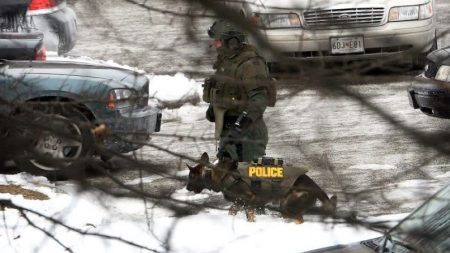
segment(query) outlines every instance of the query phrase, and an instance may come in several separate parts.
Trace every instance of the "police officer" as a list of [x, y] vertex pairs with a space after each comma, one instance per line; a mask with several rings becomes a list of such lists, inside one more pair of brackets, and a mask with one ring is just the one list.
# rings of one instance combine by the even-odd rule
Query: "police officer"
[[203, 99], [210, 104], [205, 117], [211, 122], [215, 122], [216, 139], [219, 139], [218, 160], [230, 159], [236, 161], [250, 162], [255, 158], [265, 155], [265, 151], [268, 140], [268, 133], [266, 125], [263, 119], [263, 115], [268, 105], [273, 106], [274, 100], [269, 94], [269, 76], [265, 60], [258, 53], [255, 47], [248, 44], [247, 37], [244, 31], [229, 21], [219, 19], [208, 30], [209, 37], [213, 39], [212, 46], [216, 48], [218, 55], [213, 67], [216, 71], [214, 75], [206, 79], [204, 86]]

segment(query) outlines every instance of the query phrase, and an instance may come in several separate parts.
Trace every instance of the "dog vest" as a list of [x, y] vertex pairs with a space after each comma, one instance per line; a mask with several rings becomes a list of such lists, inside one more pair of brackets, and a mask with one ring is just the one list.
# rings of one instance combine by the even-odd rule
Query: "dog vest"
[[285, 166], [282, 164], [275, 163], [271, 165], [266, 165], [255, 163], [240, 162], [237, 171], [228, 174], [222, 181], [223, 186], [225, 190], [232, 189], [233, 184], [244, 182], [252, 192], [261, 197], [269, 199], [282, 197], [288, 193], [292, 188], [295, 182], [301, 175], [305, 174], [309, 170], [304, 167], [299, 167]]

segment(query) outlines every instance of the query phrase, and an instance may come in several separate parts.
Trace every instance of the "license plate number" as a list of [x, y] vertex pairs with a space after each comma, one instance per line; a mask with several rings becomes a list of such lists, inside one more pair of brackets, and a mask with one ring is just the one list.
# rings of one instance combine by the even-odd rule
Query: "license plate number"
[[359, 53], [363, 53], [364, 51], [364, 40], [362, 36], [358, 36], [356, 37], [341, 37], [331, 38], [331, 53], [334, 54], [344, 54]]

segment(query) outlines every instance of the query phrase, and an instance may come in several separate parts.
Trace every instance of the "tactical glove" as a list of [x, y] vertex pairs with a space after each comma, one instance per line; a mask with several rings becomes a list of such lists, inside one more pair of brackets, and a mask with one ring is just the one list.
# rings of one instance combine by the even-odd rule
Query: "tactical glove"
[[211, 122], [215, 122], [215, 116], [213, 106], [209, 105], [209, 106], [206, 112], [206, 119]]
[[250, 125], [252, 121], [251, 118], [248, 117], [248, 113], [245, 111], [243, 111], [237, 119], [235, 123], [234, 122], [235, 128], [241, 129], [241, 130], [246, 128]]
[[225, 143], [229, 144], [230, 143], [236, 143], [236, 140], [238, 140], [242, 138], [242, 130], [248, 127], [251, 123], [251, 119], [247, 116], [249, 114], [245, 111], [241, 113], [241, 114], [237, 119], [235, 123], [234, 122], [234, 127], [230, 130], [226, 137], [225, 142]]
[[205, 102], [210, 103], [211, 101], [210, 95], [211, 89], [215, 86], [216, 82], [216, 80], [212, 77], [208, 78], [206, 78], [203, 85], [202, 84], [203, 90], [203, 97], [202, 97]]

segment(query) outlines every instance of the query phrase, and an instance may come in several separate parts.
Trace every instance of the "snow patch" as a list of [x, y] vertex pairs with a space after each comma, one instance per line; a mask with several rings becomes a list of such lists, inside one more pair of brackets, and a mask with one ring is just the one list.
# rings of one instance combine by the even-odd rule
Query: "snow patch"
[[396, 166], [392, 165], [374, 164], [357, 164], [359, 165], [354, 165], [349, 167], [349, 169], [366, 170], [395, 170], [396, 168]]
[[135, 67], [130, 66], [117, 63], [115, 61], [111, 60], [104, 60], [94, 59], [90, 57], [86, 56], [62, 56], [51, 54], [47, 56], [47, 61], [58, 61], [74, 63], [88, 64], [99, 65], [108, 66], [112, 67], [125, 69], [138, 72], [142, 74], [146, 72], [142, 70]]
[[178, 73], [173, 76], [165, 75], [147, 75], [150, 81], [149, 92], [150, 96], [162, 101], [166, 101], [175, 102], [180, 100], [185, 99], [191, 96], [199, 96], [201, 93], [201, 84], [197, 83], [195, 80], [189, 79], [182, 73]]
[[412, 208], [417, 207], [418, 204], [417, 201], [411, 202], [407, 202], [403, 200], [408, 199], [420, 199], [425, 200], [438, 190], [438, 185], [429, 183], [434, 180], [413, 179], [415, 180], [406, 180], [399, 183], [387, 185], [384, 192], [384, 197], [387, 201], [398, 202], [405, 202], [400, 206], [403, 208]]
[[447, 172], [441, 175], [434, 176], [437, 178], [449, 178], [450, 176], [450, 171], [447, 171]]
[[157, 179], [163, 178], [162, 176], [156, 175], [151, 175], [153, 176], [141, 177], [143, 178], [138, 178], [128, 181], [125, 182], [126, 185], [137, 185], [142, 183], [143, 184], [151, 183], [153, 181]]
[[214, 195], [223, 195], [220, 193], [213, 193], [215, 192], [205, 190], [201, 193], [195, 194], [194, 192], [188, 191], [185, 187], [174, 192], [171, 196], [173, 199], [190, 202], [197, 200], [207, 199]]
[[[9, 199], [15, 204], [23, 206], [59, 220], [80, 230], [95, 233], [101, 233], [122, 238], [164, 252], [165, 241], [169, 235], [170, 252], [278, 252], [283, 245], [283, 252], [300, 252], [313, 249], [358, 241], [376, 237], [381, 234], [363, 228], [342, 224], [328, 224], [313, 220], [297, 226], [293, 221], [281, 219], [278, 214], [257, 215], [257, 223], [247, 223], [244, 212], [240, 212], [237, 216], [229, 216], [225, 210], [207, 209], [197, 214], [180, 218], [174, 217], [174, 213], [166, 209], [155, 206], [153, 202], [127, 198], [115, 198], [95, 191], [80, 192], [76, 185], [66, 186], [64, 192], [57, 190], [58, 186], [41, 177], [34, 177], [24, 173], [14, 175], [6, 175], [1, 178], [2, 182], [20, 184], [31, 190], [45, 190], [53, 193], [50, 199], [41, 201], [27, 200], [18, 195], [0, 194], [0, 199]], [[0, 247], [3, 252], [64, 252], [63, 248], [40, 231], [30, 226], [17, 210], [7, 208], [0, 212], [5, 218], [0, 220], [3, 233], [0, 237]], [[83, 236], [53, 224], [46, 220], [31, 214], [27, 216], [37, 225], [55, 234], [57, 238], [74, 252], [141, 252], [143, 251], [120, 242], [91, 236]], [[220, 193], [207, 192], [200, 194], [192, 194], [185, 189], [181, 189], [172, 194], [175, 199], [189, 201], [200, 201]], [[154, 178], [150, 177], [145, 180], [150, 182]]]

